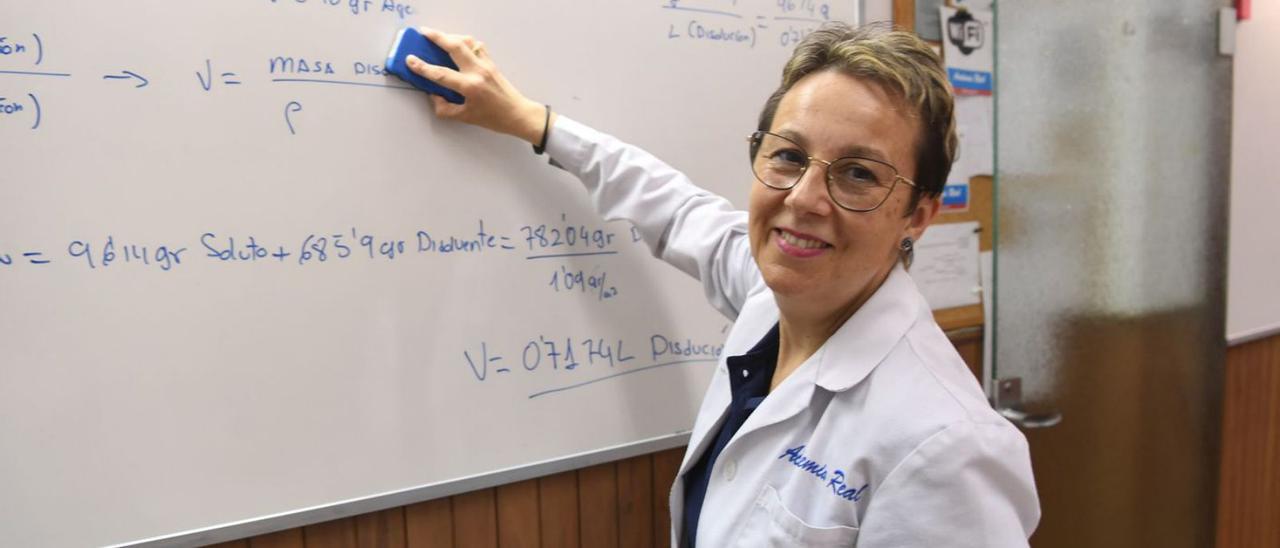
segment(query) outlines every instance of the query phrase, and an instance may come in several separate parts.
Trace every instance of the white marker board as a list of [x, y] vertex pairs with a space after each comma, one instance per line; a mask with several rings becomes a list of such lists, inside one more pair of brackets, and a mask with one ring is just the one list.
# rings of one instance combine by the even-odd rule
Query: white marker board
[[434, 119], [423, 96], [378, 71], [394, 31], [409, 23], [475, 33], [522, 91], [566, 114], [648, 148], [708, 187], [742, 203], [750, 184], [745, 139], [794, 42], [825, 19], [856, 20], [856, 3], [743, 1], [586, 3], [561, 1], [433, 3], [350, 0], [6, 2], [0, 12], [0, 368], [0, 546], [82, 546], [165, 538], [168, 543], [213, 541], [410, 502], [684, 443], [728, 322], [705, 305], [698, 283], [651, 258], [624, 223], [604, 223], [593, 214], [578, 183], [514, 140]]

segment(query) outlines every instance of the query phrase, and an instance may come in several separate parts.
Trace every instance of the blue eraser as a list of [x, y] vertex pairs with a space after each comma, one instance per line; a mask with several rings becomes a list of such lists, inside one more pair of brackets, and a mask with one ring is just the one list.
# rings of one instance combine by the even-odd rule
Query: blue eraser
[[451, 103], [462, 104], [465, 100], [461, 94], [453, 90], [426, 79], [411, 71], [406, 64], [406, 57], [411, 54], [431, 64], [449, 68], [456, 71], [458, 67], [447, 53], [412, 27], [399, 30], [389, 52], [385, 67], [386, 71], [395, 75], [416, 87], [429, 93], [439, 95]]

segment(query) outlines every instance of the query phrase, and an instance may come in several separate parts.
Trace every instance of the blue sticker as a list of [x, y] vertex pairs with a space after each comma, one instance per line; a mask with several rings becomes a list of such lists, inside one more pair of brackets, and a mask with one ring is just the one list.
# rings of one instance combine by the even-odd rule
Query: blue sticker
[[951, 67], [947, 69], [948, 71], [948, 77], [953, 87], [959, 90], [970, 90], [990, 93], [993, 89], [992, 85], [993, 81], [991, 72], [983, 71], [976, 71]]
[[943, 188], [941, 205], [943, 210], [967, 210], [969, 201], [969, 185], [966, 183], [948, 184]]

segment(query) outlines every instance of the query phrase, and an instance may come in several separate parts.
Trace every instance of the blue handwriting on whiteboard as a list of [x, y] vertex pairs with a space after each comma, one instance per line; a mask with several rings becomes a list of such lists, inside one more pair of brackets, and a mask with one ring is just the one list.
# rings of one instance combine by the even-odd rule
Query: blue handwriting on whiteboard
[[612, 248], [616, 237], [615, 233], [602, 228], [588, 226], [569, 221], [566, 214], [561, 214], [559, 223], [527, 225], [521, 227], [528, 251], [564, 250], [568, 253], [560, 253], [533, 255], [527, 258], [541, 258], [562, 257], [576, 255], [596, 255], [617, 253]]
[[[478, 345], [462, 350], [462, 356], [468, 372], [479, 382], [493, 381], [495, 375], [505, 376], [511, 374], [546, 376], [550, 378], [592, 376], [594, 370], [602, 373], [586, 380], [576, 380], [570, 384], [535, 392], [528, 397], [533, 398], [586, 386], [611, 379], [651, 370], [687, 364], [717, 362], [723, 346], [719, 344], [695, 344], [690, 337], [671, 337], [655, 334], [650, 337], [651, 343], [684, 339], [683, 343], [661, 351], [656, 350], [651, 353], [654, 362], [644, 365], [635, 364], [636, 357], [625, 349], [634, 346], [623, 339], [608, 339], [601, 337], [549, 337], [540, 335], [525, 342], [520, 350], [518, 359], [502, 351], [489, 341], [480, 341]], [[663, 357], [676, 355], [683, 358], [658, 360]], [[680, 351], [673, 350], [678, 346]]]
[[16, 38], [4, 35], [0, 35], [0, 58], [8, 58], [12, 57], [17, 58], [28, 58], [35, 57], [32, 60], [32, 65], [40, 65], [44, 56], [44, 49], [43, 42], [37, 33], [31, 33], [32, 42], [28, 42], [23, 38]]
[[23, 102], [19, 99], [10, 99], [6, 97], [0, 96], [0, 122], [6, 121], [12, 118], [16, 120], [21, 117], [17, 115], [27, 116], [28, 110], [31, 117], [31, 124], [30, 129], [34, 130], [39, 128], [42, 116], [42, 111], [39, 100], [33, 93], [25, 94], [29, 100], [30, 108]]
[[182, 263], [183, 254], [188, 248], [169, 245], [151, 245], [131, 243], [116, 243], [114, 236], [109, 235], [97, 244], [88, 240], [74, 240], [67, 247], [68, 254], [73, 258], [83, 259], [90, 269], [106, 268], [116, 263], [131, 264], [138, 266], [157, 266], [163, 271], [169, 271]]
[[570, 292], [589, 293], [595, 295], [599, 301], [614, 298], [618, 293], [617, 287], [607, 283], [607, 273], [602, 271], [598, 267], [589, 274], [581, 269], [572, 269], [564, 264], [553, 271], [549, 285], [557, 292], [565, 291]]
[[677, 337], [673, 339], [656, 333], [650, 338], [651, 356], [655, 361], [664, 356], [702, 357], [719, 358], [723, 350], [723, 343], [697, 343], [688, 338], [681, 340]]
[[393, 15], [399, 19], [403, 19], [410, 15], [417, 13], [415, 8], [410, 4], [393, 0], [287, 0], [283, 1], [277, 0], [270, 0], [272, 4], [286, 4], [302, 5], [309, 4], [333, 8], [342, 8], [353, 16], [363, 15], [371, 13]]

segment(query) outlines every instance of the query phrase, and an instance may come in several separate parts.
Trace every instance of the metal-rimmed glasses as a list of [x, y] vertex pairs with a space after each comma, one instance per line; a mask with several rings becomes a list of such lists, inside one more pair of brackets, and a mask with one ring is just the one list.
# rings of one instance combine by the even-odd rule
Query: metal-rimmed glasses
[[800, 145], [785, 137], [765, 131], [756, 131], [748, 137], [752, 161], [752, 171], [756, 178], [767, 187], [779, 190], [789, 190], [795, 187], [813, 161], [825, 164], [827, 189], [832, 200], [836, 205], [844, 209], [857, 212], [867, 212], [875, 210], [886, 201], [899, 180], [914, 188], [916, 183], [900, 175], [894, 165], [878, 160], [859, 157], [844, 157], [829, 161], [810, 156]]

